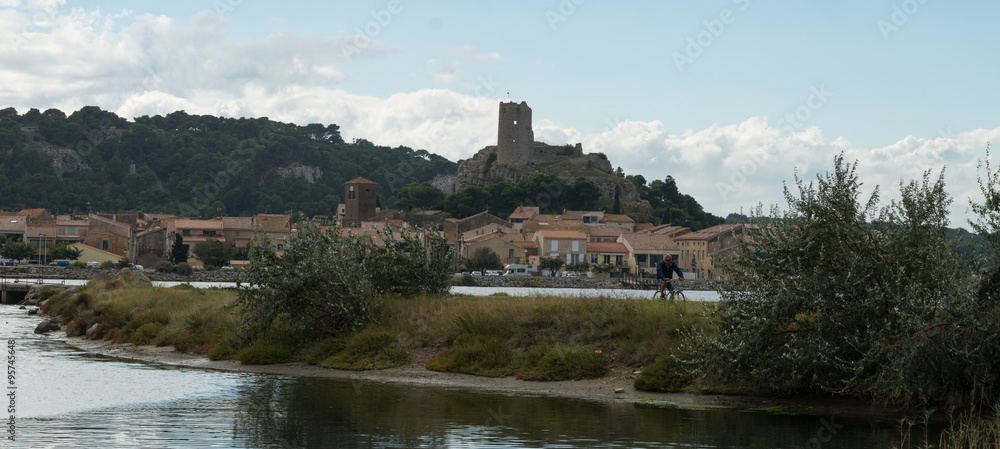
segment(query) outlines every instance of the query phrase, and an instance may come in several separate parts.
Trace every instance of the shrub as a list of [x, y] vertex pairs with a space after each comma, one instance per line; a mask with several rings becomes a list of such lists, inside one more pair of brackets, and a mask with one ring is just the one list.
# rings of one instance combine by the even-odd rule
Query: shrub
[[59, 293], [58, 290], [49, 288], [51, 289], [46, 289], [39, 293], [39, 301], [44, 301], [54, 296]]
[[348, 341], [343, 350], [324, 360], [321, 365], [329, 368], [354, 370], [379, 369], [394, 367], [405, 363], [408, 357], [406, 349], [402, 347], [394, 334], [383, 331], [374, 331], [366, 330], [356, 335]]
[[173, 271], [174, 273], [187, 276], [192, 274], [193, 270], [189, 264], [185, 263], [174, 264]]
[[101, 268], [106, 269], [112, 269], [116, 268], [116, 263], [111, 261], [105, 261], [101, 263]]
[[432, 370], [474, 374], [493, 377], [500, 377], [513, 374], [514, 370], [511, 364], [512, 354], [504, 342], [495, 336], [489, 336], [462, 334], [455, 339], [452, 346], [441, 351], [427, 364], [427, 368]]
[[665, 354], [657, 359], [654, 363], [642, 368], [640, 375], [636, 378], [634, 385], [636, 389], [644, 391], [669, 392], [680, 392], [695, 379], [689, 367], [685, 367], [673, 354]]
[[550, 381], [563, 380], [574, 380], [600, 377], [604, 375], [607, 369], [607, 359], [602, 352], [592, 346], [572, 347], [560, 344], [535, 346], [524, 355], [517, 373], [518, 377], [527, 380], [546, 380]]
[[291, 361], [294, 355], [294, 350], [288, 346], [279, 343], [267, 342], [257, 342], [249, 347], [240, 351], [236, 354], [236, 358], [244, 364], [272, 364], [285, 363]]
[[78, 261], [74, 261], [70, 266], [77, 269], [86, 268], [86, 264], [84, 262]]
[[141, 325], [130, 333], [129, 338], [129, 342], [136, 345], [146, 345], [152, 342], [164, 325], [157, 322], [148, 322]]
[[174, 264], [168, 261], [159, 261], [155, 266], [155, 271], [159, 272], [163, 272], [170, 273], [174, 271]]
[[796, 178], [797, 196], [786, 189], [789, 211], [781, 212], [775, 207], [767, 217], [759, 207], [751, 220], [753, 236], [745, 240], [722, 262], [727, 281], [719, 287], [722, 297], [714, 317], [718, 334], [695, 333], [692, 342], [698, 370], [710, 382], [717, 381], [764, 392], [835, 391], [893, 402], [947, 402], [957, 405], [968, 403], [969, 396], [981, 382], [993, 386], [984, 394], [990, 404], [1000, 397], [1000, 383], [996, 382], [997, 362], [990, 354], [1000, 353], [1000, 308], [996, 302], [976, 303], [967, 280], [971, 278], [954, 246], [945, 236], [950, 199], [945, 192], [943, 172], [935, 182], [927, 172], [922, 180], [901, 184], [901, 199], [881, 208], [877, 191], [863, 200], [855, 165], [845, 163], [842, 156], [836, 158], [834, 172], [819, 176], [813, 184]]

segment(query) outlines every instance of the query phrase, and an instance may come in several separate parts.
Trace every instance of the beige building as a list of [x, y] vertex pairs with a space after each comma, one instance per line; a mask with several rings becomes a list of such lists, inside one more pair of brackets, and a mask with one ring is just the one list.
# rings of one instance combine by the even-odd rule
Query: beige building
[[469, 258], [480, 248], [488, 248], [499, 256], [501, 261], [505, 265], [515, 263], [527, 263], [528, 253], [527, 249], [503, 238], [503, 234], [495, 232], [488, 234], [477, 236], [464, 241], [462, 245], [462, 257]]
[[622, 243], [618, 242], [591, 242], [587, 244], [588, 262], [593, 265], [609, 265], [615, 268], [616, 273], [620, 271], [628, 268], [629, 249]]
[[100, 250], [91, 246], [82, 243], [70, 244], [70, 248], [81, 250], [81, 256], [76, 260], [81, 263], [96, 262], [100, 263], [107, 262], [116, 263], [122, 259], [122, 256], [106, 251]]
[[743, 233], [743, 224], [730, 224], [709, 227], [700, 231], [683, 235], [676, 238], [680, 252], [678, 264], [682, 269], [697, 273], [700, 278], [714, 279], [719, 276], [717, 265], [718, 259], [737, 247], [739, 238]]
[[629, 272], [634, 274], [645, 273], [655, 273], [657, 264], [668, 254], [673, 258], [677, 258], [680, 252], [678, 247], [670, 237], [663, 235], [654, 235], [642, 233], [634, 233], [632, 234], [624, 234], [619, 238], [619, 242], [625, 245], [629, 252], [628, 263]]
[[537, 244], [540, 257], [549, 258], [557, 258], [561, 259], [568, 265], [586, 260], [587, 246], [589, 238], [587, 234], [581, 231], [571, 230], [547, 230], [540, 230], [534, 233], [533, 241]]

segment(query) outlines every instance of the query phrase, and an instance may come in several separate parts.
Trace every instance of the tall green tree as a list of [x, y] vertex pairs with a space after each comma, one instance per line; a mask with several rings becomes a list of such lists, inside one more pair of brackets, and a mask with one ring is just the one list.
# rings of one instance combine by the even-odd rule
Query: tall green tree
[[421, 184], [413, 183], [404, 186], [397, 195], [396, 207], [405, 210], [417, 209], [430, 210], [439, 210], [444, 207], [445, 195], [441, 190], [426, 182]]
[[189, 250], [186, 244], [185, 245], [181, 234], [175, 234], [175, 238], [170, 250], [170, 257], [172, 262], [176, 264], [188, 262]]

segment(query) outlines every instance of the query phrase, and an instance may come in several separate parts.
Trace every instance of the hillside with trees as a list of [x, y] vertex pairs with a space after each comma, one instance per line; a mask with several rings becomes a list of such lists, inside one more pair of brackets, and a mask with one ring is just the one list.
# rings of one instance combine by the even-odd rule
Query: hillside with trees
[[175, 112], [165, 116], [139, 117], [132, 122], [96, 107], [85, 107], [69, 115], [54, 108], [41, 112], [34, 108], [20, 116], [14, 108], [0, 109], [0, 209], [44, 208], [61, 213], [95, 211], [138, 210], [205, 217], [221, 215], [249, 215], [257, 213], [297, 211], [309, 215], [330, 214], [341, 201], [345, 182], [361, 175], [378, 183], [379, 202], [387, 207], [394, 205], [399, 190], [408, 184], [426, 182], [441, 174], [454, 174], [457, 164], [430, 152], [403, 147], [389, 148], [361, 139], [351, 143], [343, 142], [337, 125], [311, 124], [304, 126], [274, 121], [267, 118], [224, 118]]

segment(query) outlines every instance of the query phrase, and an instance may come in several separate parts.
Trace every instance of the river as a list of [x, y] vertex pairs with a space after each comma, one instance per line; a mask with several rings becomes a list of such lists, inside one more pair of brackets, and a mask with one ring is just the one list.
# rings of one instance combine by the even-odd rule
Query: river
[[133, 362], [88, 354], [74, 347], [58, 334], [38, 335], [31, 333], [39, 319], [14, 306], [0, 306], [3, 342], [14, 349], [13, 369], [6, 390], [14, 419], [14, 442], [6, 439], [11, 430], [6, 426], [4, 447], [29, 448], [383, 448], [564, 448], [591, 447], [624, 448], [680, 447], [697, 448], [885, 448], [900, 438], [895, 423], [835, 417], [798, 416], [719, 409], [690, 409], [627, 403], [606, 403], [376, 382], [229, 373]]

